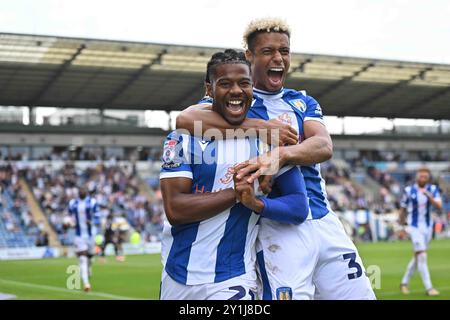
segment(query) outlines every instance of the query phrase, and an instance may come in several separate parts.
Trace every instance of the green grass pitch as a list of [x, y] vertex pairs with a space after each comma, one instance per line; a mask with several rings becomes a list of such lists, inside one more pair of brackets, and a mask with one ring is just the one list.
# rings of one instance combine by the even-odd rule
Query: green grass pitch
[[[11, 294], [16, 295], [18, 299], [158, 299], [161, 268], [159, 253], [152, 255], [127, 256], [125, 262], [118, 262], [112, 257], [108, 257], [106, 263], [102, 263], [97, 259], [94, 264], [92, 282], [93, 291], [87, 294], [79, 290], [68, 289], [66, 284], [70, 274], [65, 272], [70, 265], [77, 265], [77, 260], [64, 258], [40, 260], [16, 261], [0, 261], [0, 294]], [[411, 245], [409, 241], [390, 243], [361, 243], [357, 245], [366, 267], [377, 264], [381, 271], [381, 288], [374, 291], [379, 299], [450, 299], [450, 240], [436, 240], [431, 243], [429, 254], [429, 266], [434, 286], [442, 293], [439, 297], [426, 297], [419, 273], [412, 278], [410, 286], [411, 293], [408, 297], [399, 293], [399, 285], [402, 275], [411, 256]]]

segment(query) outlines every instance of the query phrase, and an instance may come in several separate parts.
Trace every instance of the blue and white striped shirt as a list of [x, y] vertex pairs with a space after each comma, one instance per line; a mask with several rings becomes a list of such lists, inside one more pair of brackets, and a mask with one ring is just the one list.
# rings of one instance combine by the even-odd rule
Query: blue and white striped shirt
[[[265, 120], [277, 119], [293, 127], [299, 134], [299, 143], [305, 139], [304, 126], [304, 121], [317, 121], [323, 124], [323, 120], [322, 109], [316, 100], [308, 95], [303, 91], [298, 91], [284, 88], [277, 92], [267, 92], [254, 88], [254, 101], [248, 113], [247, 117], [252, 118], [257, 118]], [[310, 210], [311, 210], [309, 219], [319, 219], [325, 216], [325, 215], [332, 210], [328, 201], [325, 186], [325, 182], [322, 177], [320, 171], [320, 164], [305, 166], [299, 166], [305, 181]]]
[[[406, 209], [408, 214], [407, 221], [409, 226], [420, 228], [427, 228], [432, 227], [431, 208], [431, 203], [427, 196], [421, 192], [419, 187], [416, 182], [415, 184], [405, 187], [403, 195], [401, 201], [401, 207]], [[427, 184], [424, 188], [433, 195], [434, 200], [440, 200], [440, 195], [439, 190], [437, 186], [432, 184]]]
[[70, 200], [68, 210], [70, 215], [75, 217], [75, 221], [76, 235], [80, 237], [89, 237], [94, 236], [94, 230], [93, 225], [99, 211], [97, 201], [88, 196], [83, 199], [78, 198]]
[[[173, 226], [167, 223], [164, 228], [162, 239], [162, 261], [165, 270], [171, 278], [180, 283], [190, 285], [221, 282], [242, 275], [247, 275], [249, 280], [256, 280], [255, 263], [256, 257], [255, 244], [258, 228], [259, 215], [254, 213], [239, 202], [232, 207], [211, 218], [198, 222]], [[234, 139], [205, 141], [189, 135], [181, 134], [174, 131], [168, 137], [164, 145], [163, 156], [163, 162], [160, 179], [184, 177], [192, 180], [191, 193], [200, 193], [215, 192], [225, 189], [234, 187], [233, 176], [229, 169], [235, 165], [254, 157], [268, 150], [261, 147], [259, 140], [255, 139]], [[294, 205], [286, 206], [296, 212], [303, 211], [305, 219], [307, 212], [306, 190], [304, 184], [300, 185], [296, 181], [302, 181], [300, 169], [286, 167], [281, 170], [274, 180], [280, 179], [284, 186], [288, 186], [292, 189], [300, 192], [292, 197], [297, 203], [301, 203], [301, 192], [302, 186], [304, 199], [303, 208], [298, 208]], [[285, 191], [274, 186], [273, 198], [280, 196], [280, 190]], [[271, 207], [275, 200], [269, 204], [270, 199], [265, 199], [266, 207]], [[290, 203], [295, 201], [284, 199]]]

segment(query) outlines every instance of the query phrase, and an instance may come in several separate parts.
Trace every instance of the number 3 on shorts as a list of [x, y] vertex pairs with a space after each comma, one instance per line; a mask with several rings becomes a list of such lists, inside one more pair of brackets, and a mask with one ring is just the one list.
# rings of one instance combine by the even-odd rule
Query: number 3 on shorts
[[348, 274], [348, 279], [350, 280], [358, 278], [363, 274], [362, 269], [359, 263], [357, 262], [356, 261], [356, 253], [352, 252], [353, 253], [344, 254], [343, 256], [344, 260], [346, 260], [350, 259], [348, 266], [350, 268], [356, 268], [357, 270], [357, 272]]

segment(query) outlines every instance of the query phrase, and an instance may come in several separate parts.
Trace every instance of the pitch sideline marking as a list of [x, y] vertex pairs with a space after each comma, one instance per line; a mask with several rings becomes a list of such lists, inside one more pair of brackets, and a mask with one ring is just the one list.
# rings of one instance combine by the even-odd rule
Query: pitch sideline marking
[[10, 280], [0, 279], [0, 283], [1, 282], [8, 284], [17, 285], [27, 287], [47, 290], [67, 293], [78, 294], [78, 295], [83, 294], [97, 296], [111, 299], [122, 300], [138, 300], [138, 298], [129, 297], [110, 294], [102, 292], [97, 292], [93, 291], [88, 293], [86, 293], [76, 290], [72, 290], [64, 288], [56, 287], [52, 286], [35, 284], [29, 283]]

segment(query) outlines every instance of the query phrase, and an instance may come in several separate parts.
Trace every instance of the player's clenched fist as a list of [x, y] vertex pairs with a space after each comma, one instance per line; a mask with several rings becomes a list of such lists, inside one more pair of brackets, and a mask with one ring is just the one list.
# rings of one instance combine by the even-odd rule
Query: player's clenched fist
[[266, 126], [269, 132], [268, 139], [269, 137], [269, 143], [274, 146], [294, 145], [298, 143], [298, 134], [296, 130], [291, 126], [282, 122], [277, 119], [271, 119], [266, 122]]

